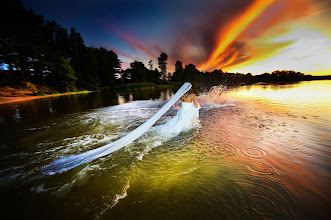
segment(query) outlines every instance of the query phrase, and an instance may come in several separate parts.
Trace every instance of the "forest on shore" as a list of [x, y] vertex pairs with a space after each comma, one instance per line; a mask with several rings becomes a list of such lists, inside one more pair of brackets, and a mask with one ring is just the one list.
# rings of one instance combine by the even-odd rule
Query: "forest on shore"
[[2, 11], [0, 15], [1, 28], [0, 33], [0, 88], [7, 86], [13, 87], [18, 86], [24, 86], [30, 83], [61, 93], [85, 90], [93, 90], [124, 85], [145, 86], [170, 84], [172, 82], [183, 82], [188, 81], [200, 85], [217, 85], [225, 82], [230, 85], [249, 84], [259, 82], [294, 82], [303, 80], [324, 79], [330, 79], [330, 75], [321, 77], [308, 75], [302, 73], [289, 70], [276, 71], [259, 75], [224, 72], [220, 69], [209, 72], [201, 72], [192, 64], [183, 65], [179, 59], [175, 65], [175, 71], [171, 73], [167, 72], [167, 62], [168, 56], [165, 52], [161, 53], [157, 61], [159, 69], [153, 67], [155, 61], [150, 60], [147, 67], [141, 61], [133, 61], [127, 69], [123, 70], [118, 56], [114, 51], [85, 45], [83, 38], [72, 26], [69, 30], [54, 22], [46, 20], [43, 16], [25, 8], [21, 0], [11, 0], [1, 3]]

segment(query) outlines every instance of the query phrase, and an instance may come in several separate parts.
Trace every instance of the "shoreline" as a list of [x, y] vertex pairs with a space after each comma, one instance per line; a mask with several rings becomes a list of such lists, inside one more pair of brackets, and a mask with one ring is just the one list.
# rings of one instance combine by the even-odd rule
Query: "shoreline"
[[[16, 95], [12, 96], [5, 96], [7, 95], [1, 96], [0, 94], [0, 105], [5, 104], [20, 102], [28, 101], [37, 99], [53, 97], [59, 96], [68, 95], [82, 94], [96, 92], [94, 91], [83, 91], [75, 92], [61, 93], [45, 95], [39, 95], [33, 96], [35, 95], [30, 95], [31, 93], [32, 92], [28, 90], [26, 91], [20, 91], [17, 89], [11, 89], [14, 90], [10, 92], [18, 93]], [[154, 89], [159, 88], [170, 87], [170, 85], [165, 85], [167, 86], [160, 86], [146, 87], [126, 88], [116, 88], [114, 89], [127, 90], [143, 90]], [[113, 89], [115, 88], [110, 88]]]
[[[39, 95], [33, 95], [32, 90], [43, 91], [39, 89], [38, 89], [34, 86], [32, 87], [35, 89], [30, 88], [26, 89], [25, 88], [21, 88], [3, 87], [1, 92], [1, 86], [0, 89], [0, 105], [5, 104], [20, 102], [28, 101], [37, 99], [53, 97], [67, 95], [71, 95], [89, 93], [94, 92], [96, 91], [86, 91], [88, 90], [76, 92], [60, 93], [55, 94]], [[163, 86], [143, 87], [136, 87], [130, 88], [131, 87], [124, 88], [117, 87], [102, 88], [105, 89], [109, 89], [130, 90], [143, 90], [154, 89], [159, 88], [170, 87], [170, 85], [161, 85]], [[12, 94], [14, 95], [9, 95]]]
[[66, 93], [52, 94], [48, 95], [30, 96], [0, 96], [0, 105], [5, 104], [28, 101], [37, 99], [53, 97], [67, 95], [82, 94], [94, 92], [95, 91], [82, 91], [78, 92], [70, 92]]
[[[73, 92], [61, 93], [45, 95], [36, 95], [38, 96], [31, 95], [31, 89], [22, 89], [24, 90], [8, 87], [0, 87], [0, 105], [27, 101], [44, 98], [54, 97], [58, 96], [69, 95], [82, 94], [96, 92], [94, 91], [85, 91]], [[239, 86], [248, 85], [260, 84], [264, 85], [281, 84], [294, 84], [302, 82], [320, 80], [331, 80], [330, 76], [327, 76], [327, 78], [321, 79], [314, 79], [306, 80], [291, 82], [261, 82], [247, 83], [239, 85]], [[151, 87], [136, 87], [130, 88], [131, 87], [124, 88], [117, 87], [102, 88], [105, 89], [109, 89], [130, 90], [144, 90], [170, 87], [173, 85], [155, 85]], [[1, 88], [5, 88], [4, 91], [1, 91]], [[16, 95], [9, 95], [10, 93]]]

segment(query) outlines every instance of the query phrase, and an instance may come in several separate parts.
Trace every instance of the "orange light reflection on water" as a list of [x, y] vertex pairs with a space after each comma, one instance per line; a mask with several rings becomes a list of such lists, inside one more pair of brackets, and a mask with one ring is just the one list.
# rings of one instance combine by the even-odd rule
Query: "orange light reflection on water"
[[[268, 200], [280, 202], [279, 206], [285, 210], [293, 204], [297, 204], [302, 209], [313, 210], [322, 215], [326, 215], [329, 199], [327, 191], [328, 187], [328, 164], [330, 141], [331, 106], [330, 97], [331, 81], [311, 81], [296, 84], [278, 85], [255, 85], [241, 87], [227, 91], [224, 95], [225, 101], [235, 101], [235, 106], [222, 109], [216, 109], [201, 119], [203, 129], [199, 133], [197, 145], [201, 152], [213, 163], [226, 163], [236, 168], [238, 177], [236, 181], [240, 184], [244, 184], [243, 179], [251, 185], [253, 189], [259, 186], [275, 188], [280, 187], [276, 195], [268, 197]], [[252, 196], [260, 197], [259, 192], [251, 190]], [[295, 212], [295, 208], [288, 210], [288, 214], [291, 218], [291, 210]], [[242, 178], [238, 173], [246, 176]]]
[[258, 99], [264, 101], [268, 103], [275, 103], [287, 106], [291, 106], [302, 107], [309, 106], [310, 108], [324, 110], [330, 112], [324, 112], [327, 114], [331, 112], [331, 101], [330, 97], [331, 91], [331, 80], [325, 80], [323, 81], [301, 82], [296, 84], [278, 85], [258, 85], [242, 87], [238, 89], [231, 93], [232, 96], [239, 97], [242, 99]]

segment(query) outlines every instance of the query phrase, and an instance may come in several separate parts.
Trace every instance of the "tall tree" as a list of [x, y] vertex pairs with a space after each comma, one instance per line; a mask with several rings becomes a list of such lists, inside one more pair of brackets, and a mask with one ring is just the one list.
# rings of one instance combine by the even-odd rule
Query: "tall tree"
[[98, 48], [100, 49], [95, 49], [96, 57], [97, 55], [98, 71], [98, 76], [100, 80], [101, 86], [110, 86], [114, 84], [116, 79], [115, 74], [119, 73], [120, 66], [120, 62], [118, 58], [117, 54], [110, 50], [108, 51], [104, 48]]
[[130, 65], [131, 69], [132, 69], [131, 74], [131, 78], [132, 82], [146, 82], [148, 81], [150, 77], [149, 76], [150, 71], [148, 70], [142, 62], [137, 61], [133, 61]]
[[47, 78], [48, 85], [50, 85], [58, 91], [61, 92], [66, 92], [75, 91], [76, 89], [76, 82], [77, 78], [75, 77], [75, 73], [68, 60], [63, 57], [59, 56], [52, 56], [52, 59], [49, 66], [49, 73], [51, 74], [48, 74], [46, 80]]
[[83, 40], [80, 34], [76, 32], [75, 28], [73, 27], [71, 27], [70, 32], [70, 39], [69, 37], [70, 43], [70, 60], [74, 68], [74, 69], [78, 74], [79, 78], [83, 78], [83, 76], [81, 76], [82, 70], [82, 55], [84, 54], [85, 50], [85, 45]]
[[166, 60], [167, 62], [168, 56], [167, 54], [163, 52], [158, 58], [158, 61], [159, 67], [161, 71], [161, 78], [164, 80], [166, 80], [167, 74], [166, 76], [167, 72], [166, 65], [167, 65]]
[[191, 64], [189, 64], [185, 66], [184, 73], [185, 77], [185, 81], [193, 82], [197, 82], [200, 81], [200, 75], [201, 75], [199, 70], [196, 69], [195, 65]]
[[83, 84], [82, 88], [87, 89], [95, 89], [101, 86], [101, 84], [100, 79], [98, 74], [99, 70], [98, 59], [95, 51], [96, 49], [92, 47], [87, 47], [84, 54], [82, 56], [82, 63], [83, 67], [82, 70], [82, 74], [81, 74], [84, 78], [80, 80], [81, 85]]
[[175, 66], [175, 71], [172, 76], [172, 80], [174, 81], [178, 81], [180, 82], [184, 81], [185, 77], [184, 74], [183, 65], [182, 67], [182, 62], [177, 60]]
[[156, 67], [152, 73], [153, 75], [153, 80], [154, 82], [158, 82], [160, 80], [161, 74], [160, 72]]

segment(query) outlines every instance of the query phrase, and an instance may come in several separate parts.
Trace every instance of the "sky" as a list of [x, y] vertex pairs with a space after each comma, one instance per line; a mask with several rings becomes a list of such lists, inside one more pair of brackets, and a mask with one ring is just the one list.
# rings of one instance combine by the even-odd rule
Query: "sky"
[[173, 72], [176, 61], [181, 61], [184, 65], [192, 63], [201, 71], [211, 71], [215, 69], [221, 69], [228, 72], [250, 73], [254, 75], [277, 70], [292, 70], [313, 75], [331, 75], [331, 26], [327, 23], [331, 22], [331, 0], [179, 0], [170, 0], [164, 1], [146, 0], [23, 0], [25, 7], [42, 15], [48, 20], [54, 20], [62, 26], [66, 28], [74, 27], [82, 36], [86, 46], [103, 47], [117, 53], [124, 69], [128, 68], [133, 60], [142, 61], [147, 67], [150, 60], [154, 62], [154, 68], [158, 67], [157, 58], [164, 51], [168, 56], [168, 71]]

